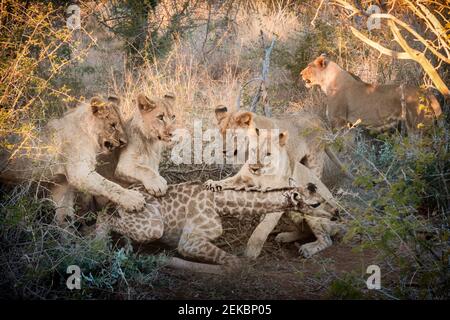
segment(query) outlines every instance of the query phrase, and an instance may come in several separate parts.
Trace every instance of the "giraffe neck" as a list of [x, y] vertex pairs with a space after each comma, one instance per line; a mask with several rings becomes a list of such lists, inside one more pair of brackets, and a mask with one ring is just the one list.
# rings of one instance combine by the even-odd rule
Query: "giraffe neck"
[[282, 190], [278, 191], [258, 192], [252, 191], [248, 192], [242, 191], [227, 190], [215, 193], [214, 194], [214, 201], [217, 212], [222, 216], [237, 216], [262, 215], [268, 213], [279, 211], [284, 211], [288, 209], [292, 209], [292, 205], [286, 196], [284, 195], [285, 191]]

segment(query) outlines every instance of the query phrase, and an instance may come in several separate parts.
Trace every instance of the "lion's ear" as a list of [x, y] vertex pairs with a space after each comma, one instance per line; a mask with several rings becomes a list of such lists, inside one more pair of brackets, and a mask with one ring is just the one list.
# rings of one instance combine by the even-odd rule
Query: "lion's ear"
[[253, 114], [250, 112], [244, 112], [236, 116], [236, 121], [239, 126], [240, 127], [245, 128], [250, 126], [253, 120]]
[[98, 117], [102, 117], [109, 112], [108, 107], [108, 106], [103, 99], [97, 96], [91, 98], [90, 103], [91, 109], [93, 114]]
[[325, 68], [328, 64], [328, 60], [325, 54], [321, 54], [317, 60], [317, 65], [321, 68]]
[[284, 131], [279, 134], [279, 142], [280, 146], [285, 146], [287, 142], [288, 138], [288, 131]]
[[145, 95], [143, 94], [139, 94], [137, 98], [137, 102], [139, 110], [142, 112], [149, 112], [156, 108], [156, 102], [150, 99]]
[[228, 111], [226, 106], [222, 105], [220, 105], [215, 108], [215, 115], [218, 122], [219, 122], [224, 118], [226, 117]]
[[109, 96], [107, 99], [108, 101], [113, 103], [117, 105], [120, 105], [121, 99], [116, 96]]

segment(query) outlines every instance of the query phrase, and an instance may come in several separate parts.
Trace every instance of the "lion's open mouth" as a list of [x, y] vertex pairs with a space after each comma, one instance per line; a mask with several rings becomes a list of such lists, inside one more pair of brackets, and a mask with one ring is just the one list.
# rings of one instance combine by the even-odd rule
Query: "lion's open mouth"
[[172, 138], [168, 136], [164, 136], [158, 135], [157, 138], [158, 136], [158, 140], [169, 143], [172, 142]]
[[104, 147], [109, 151], [113, 151], [114, 149], [114, 145], [109, 141], [105, 141], [104, 143]]

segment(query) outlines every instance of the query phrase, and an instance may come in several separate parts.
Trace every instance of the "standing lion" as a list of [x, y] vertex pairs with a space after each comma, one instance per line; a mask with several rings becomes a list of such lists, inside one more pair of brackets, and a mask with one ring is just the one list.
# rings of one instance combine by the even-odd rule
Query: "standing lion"
[[333, 128], [341, 128], [350, 123], [354, 123], [360, 119], [363, 126], [376, 131], [382, 131], [396, 126], [400, 121], [404, 122], [409, 132], [413, 132], [422, 124], [432, 123], [433, 118], [441, 116], [442, 111], [438, 101], [432, 94], [422, 94], [418, 88], [404, 85], [375, 85], [366, 83], [357, 77], [343, 69], [324, 55], [321, 55], [312, 62], [300, 73], [308, 88], [318, 84], [327, 97], [327, 107], [326, 112], [328, 120]]

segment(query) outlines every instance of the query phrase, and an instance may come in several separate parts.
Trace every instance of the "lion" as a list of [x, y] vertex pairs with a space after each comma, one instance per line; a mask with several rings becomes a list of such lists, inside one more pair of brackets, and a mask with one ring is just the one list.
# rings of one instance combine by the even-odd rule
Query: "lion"
[[[249, 112], [231, 112], [224, 106], [219, 106], [214, 110], [224, 142], [223, 152], [228, 160], [236, 161], [239, 157], [238, 150], [248, 151], [248, 141], [255, 141], [260, 129], [277, 129], [287, 131], [291, 138], [287, 140], [286, 149], [287, 156], [291, 171], [289, 177], [293, 178], [298, 184], [303, 185], [314, 183], [318, 189], [318, 193], [334, 206], [338, 206], [331, 193], [322, 180], [333, 181], [338, 171], [329, 169], [333, 163], [349, 178], [353, 178], [329, 147], [322, 142], [321, 138], [326, 129], [319, 117], [303, 110], [295, 115], [286, 115], [276, 118], [269, 118]], [[277, 224], [281, 214], [272, 214], [266, 216], [257, 228], [249, 240], [246, 255], [251, 258], [257, 258], [268, 235]], [[208, 181], [210, 188], [220, 189], [223, 183], [230, 185], [234, 182], [239, 182], [240, 173], [234, 177], [220, 181]], [[239, 137], [241, 133], [250, 139], [238, 139], [234, 144], [226, 137]], [[283, 172], [274, 170], [273, 176], [282, 176]], [[272, 182], [271, 178], [266, 180], [259, 180], [270, 186]], [[286, 184], [289, 180], [285, 176], [281, 181]], [[323, 173], [331, 173], [329, 177], [323, 175]], [[330, 170], [323, 170], [325, 166]], [[280, 169], [280, 166], [273, 169]]]
[[322, 139], [326, 131], [324, 124], [318, 116], [306, 111], [301, 111], [295, 114], [283, 115], [276, 118], [270, 118], [245, 111], [228, 111], [227, 107], [223, 106], [218, 106], [215, 110], [215, 114], [224, 143], [224, 147], [223, 152], [228, 161], [236, 161], [238, 150], [247, 150], [246, 140], [238, 138], [236, 143], [225, 143], [231, 141], [226, 137], [236, 137], [241, 133], [246, 137], [253, 139], [257, 136], [258, 130], [265, 129], [276, 129], [288, 131], [290, 138], [287, 145], [288, 156], [292, 164], [298, 162], [308, 169], [321, 180], [332, 180], [331, 177], [324, 177], [325, 174], [336, 176], [336, 170], [324, 170], [325, 167], [329, 169], [333, 166], [337, 166], [341, 172], [349, 178], [353, 180], [353, 177], [344, 166], [331, 149]]
[[[292, 179], [293, 171], [288, 156], [287, 143], [289, 135], [287, 131], [279, 133], [277, 137], [272, 131], [257, 130], [258, 138], [256, 143], [249, 143], [249, 156], [246, 162], [235, 176], [219, 181], [208, 180], [204, 184], [205, 188], [214, 192], [226, 190], [238, 190], [266, 192], [288, 187], [297, 187]], [[344, 229], [342, 225], [334, 221], [338, 212], [336, 207], [331, 201], [323, 201], [323, 197], [318, 194], [316, 185], [311, 181], [315, 180], [311, 177], [310, 182], [306, 183], [306, 188], [309, 192], [309, 198], [312, 202], [307, 204], [313, 206], [314, 216], [299, 215], [294, 212], [289, 212], [289, 216], [297, 227], [296, 231], [280, 233], [275, 240], [281, 242], [291, 242], [301, 238], [300, 225], [305, 221], [316, 237], [317, 241], [300, 246], [299, 252], [306, 258], [332, 245], [331, 237], [342, 233]], [[267, 215], [257, 227], [250, 238], [245, 253], [247, 257], [254, 258], [258, 256], [267, 237], [276, 225], [284, 212], [274, 212]], [[322, 199], [320, 207], [314, 206], [318, 198]]]
[[120, 154], [115, 170], [115, 177], [126, 183], [131, 184], [138, 183], [143, 185], [148, 193], [155, 196], [161, 196], [165, 194], [167, 190], [167, 182], [159, 173], [159, 166], [164, 148], [171, 143], [174, 136], [174, 132], [177, 127], [177, 120], [175, 110], [175, 105], [176, 97], [171, 93], [166, 93], [162, 98], [148, 97], [143, 94], [137, 95], [137, 105], [131, 118], [125, 125], [126, 131], [129, 138], [129, 143], [122, 149], [118, 151]]
[[56, 206], [55, 220], [59, 226], [66, 226], [66, 217], [72, 217], [74, 209], [75, 191], [81, 191], [94, 196], [102, 196], [119, 205], [132, 211], [141, 210], [145, 204], [145, 199], [142, 194], [134, 190], [126, 189], [116, 183], [104, 178], [96, 170], [98, 155], [109, 154], [115, 150], [124, 147], [127, 143], [127, 137], [118, 110], [119, 99], [115, 97], [104, 98], [94, 97], [87, 103], [82, 103], [74, 109], [67, 112], [60, 118], [52, 120], [37, 134], [37, 139], [20, 141], [15, 137], [6, 137], [7, 142], [15, 139], [17, 149], [12, 151], [2, 152], [2, 166], [0, 174], [0, 180], [12, 183], [34, 180], [43, 181], [49, 183], [51, 196]]
[[321, 55], [308, 65], [300, 74], [308, 89], [318, 84], [327, 97], [327, 104], [326, 115], [333, 129], [339, 129], [351, 123], [355, 123], [360, 119], [361, 125], [373, 131], [378, 132], [396, 127], [401, 122], [405, 123], [408, 132], [414, 132], [423, 125], [432, 123], [433, 119], [439, 117], [442, 113], [439, 103], [434, 95], [422, 92], [417, 87], [402, 85], [375, 85], [366, 83], [354, 75], [343, 69], [324, 55]]
[[219, 181], [208, 180], [205, 184], [206, 188], [215, 191], [219, 191], [228, 189], [237, 190], [253, 191], [256, 190], [264, 192], [275, 189], [286, 187], [287, 182], [292, 174], [291, 166], [288, 159], [287, 147], [288, 135], [287, 131], [279, 133], [278, 138], [278, 143], [275, 142], [274, 133], [270, 131], [260, 132], [258, 129], [258, 141], [254, 144], [250, 143], [249, 148], [251, 155], [240, 169], [236, 175]]

